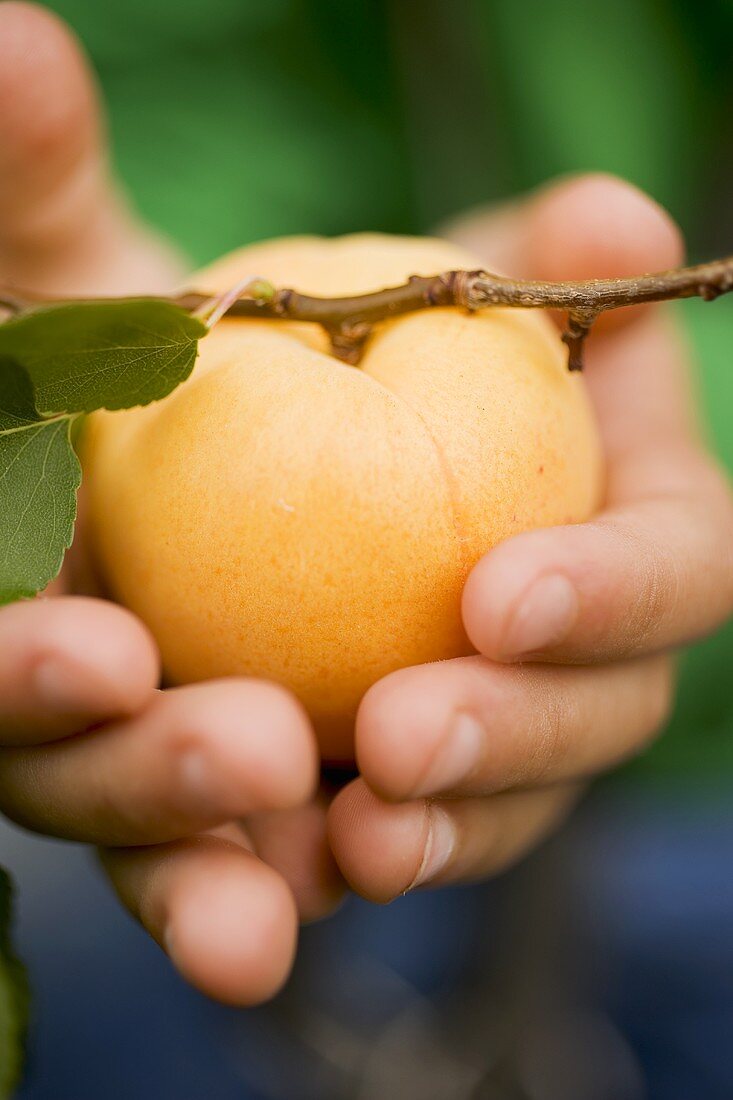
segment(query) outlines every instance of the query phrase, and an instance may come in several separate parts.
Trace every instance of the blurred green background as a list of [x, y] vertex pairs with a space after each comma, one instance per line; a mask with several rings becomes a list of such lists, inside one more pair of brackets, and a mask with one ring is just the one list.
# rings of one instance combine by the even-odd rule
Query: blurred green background
[[[107, 99], [115, 161], [141, 212], [180, 244], [196, 265], [248, 240], [299, 232], [338, 233], [362, 229], [420, 233], [467, 206], [511, 196], [560, 173], [603, 169], [626, 177], [663, 202], [683, 227], [694, 259], [733, 253], [733, 134], [733, 5], [727, 0], [617, 0], [613, 3], [464, 0], [449, 4], [436, 0], [208, 0], [205, 5], [170, 0], [54, 0], [49, 5], [75, 27], [91, 56]], [[733, 662], [733, 626], [685, 657], [678, 707], [667, 737], [624, 774], [686, 782], [696, 775], [708, 791], [733, 773], [733, 695], [728, 680]], [[717, 450], [733, 470], [733, 302], [725, 298], [711, 307], [696, 301], [675, 307], [685, 319], [700, 365], [704, 398]]]

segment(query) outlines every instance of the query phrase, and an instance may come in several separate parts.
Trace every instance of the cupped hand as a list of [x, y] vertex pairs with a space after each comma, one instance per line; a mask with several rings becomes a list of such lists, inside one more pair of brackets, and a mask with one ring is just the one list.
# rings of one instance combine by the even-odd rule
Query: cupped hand
[[[599, 323], [586, 348], [586, 377], [599, 422], [608, 465], [606, 499], [601, 513], [587, 524], [532, 531], [507, 540], [485, 556], [470, 574], [463, 594], [463, 621], [478, 656], [398, 671], [369, 690], [357, 718], [356, 751], [361, 776], [341, 792], [330, 810], [330, 840], [345, 878], [364, 896], [383, 902], [415, 886], [470, 881], [503, 869], [537, 843], [568, 811], [583, 781], [641, 751], [664, 724], [673, 694], [673, 649], [717, 627], [733, 610], [733, 508], [728, 484], [701, 441], [685, 345], [667, 312], [626, 310]], [[683, 260], [680, 234], [666, 213], [634, 188], [609, 176], [590, 176], [563, 181], [495, 215], [467, 217], [447, 228], [450, 235], [483, 257], [486, 266], [524, 277], [564, 279], [628, 275], [674, 267]]]
[[[39, 832], [99, 846], [104, 866], [122, 900], [170, 955], [182, 973], [208, 994], [239, 1005], [269, 997], [286, 977], [293, 956], [298, 918], [311, 919], [329, 910], [341, 895], [341, 882], [325, 843], [325, 810], [315, 794], [318, 770], [316, 743], [302, 708], [281, 689], [261, 682], [234, 679], [160, 692], [158, 651], [147, 631], [130, 613], [103, 601], [69, 593], [87, 588], [82, 540], [77, 538], [63, 577], [48, 597], [0, 609], [0, 809], [19, 824]], [[182, 266], [172, 249], [139, 223], [110, 179], [94, 83], [73, 39], [56, 18], [37, 6], [9, 1], [0, 4], [0, 282], [51, 295], [167, 292], [181, 276]]]

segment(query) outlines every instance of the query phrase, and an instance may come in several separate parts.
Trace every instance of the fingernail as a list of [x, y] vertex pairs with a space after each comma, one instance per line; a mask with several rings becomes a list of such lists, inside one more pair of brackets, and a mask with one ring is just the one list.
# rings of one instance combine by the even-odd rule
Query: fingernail
[[452, 820], [446, 811], [437, 806], [433, 805], [428, 807], [429, 821], [429, 827], [423, 859], [418, 872], [409, 888], [410, 890], [430, 882], [437, 877], [450, 860], [456, 845], [457, 836], [456, 829]]
[[569, 580], [561, 574], [549, 574], [535, 581], [520, 600], [505, 629], [502, 650], [503, 655], [508, 658], [519, 658], [545, 648], [562, 640], [570, 630], [577, 617], [579, 606], [576, 590]]
[[483, 749], [485, 738], [485, 731], [482, 725], [469, 714], [462, 712], [456, 715], [444, 734], [441, 743], [427, 772], [421, 779], [416, 789], [411, 792], [412, 797], [423, 797], [450, 790], [466, 780], [479, 762]]

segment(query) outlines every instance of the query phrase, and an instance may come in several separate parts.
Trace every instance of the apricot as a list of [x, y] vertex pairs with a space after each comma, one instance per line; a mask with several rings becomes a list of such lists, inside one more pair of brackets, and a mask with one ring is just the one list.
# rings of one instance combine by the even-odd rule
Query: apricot
[[[598, 438], [582, 378], [568, 372], [566, 351], [550, 320], [539, 312], [493, 308], [471, 315], [451, 307], [405, 315], [377, 327], [357, 368], [333, 358], [321, 327], [281, 321], [224, 320], [203, 341], [192, 378], [167, 398], [145, 408], [91, 416], [84, 443], [90, 540], [95, 563], [110, 594], [141, 617], [157, 638], [169, 682], [183, 683], [230, 675], [266, 677], [293, 689], [313, 719], [327, 759], [349, 758], [355, 710], [369, 685], [396, 668], [471, 653], [460, 617], [460, 592], [475, 561], [502, 540], [533, 527], [585, 521], [599, 504], [601, 464]], [[259, 244], [229, 255], [191, 279], [196, 288], [220, 292], [251, 273], [318, 295], [357, 294], [401, 282], [411, 274], [481, 266], [474, 257], [441, 240], [358, 235], [331, 240], [303, 236]]]

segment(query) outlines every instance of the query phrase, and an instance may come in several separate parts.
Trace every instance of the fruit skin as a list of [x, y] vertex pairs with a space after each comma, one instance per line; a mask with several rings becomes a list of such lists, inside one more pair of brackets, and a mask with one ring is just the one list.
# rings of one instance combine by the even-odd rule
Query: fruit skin
[[[587, 520], [599, 503], [602, 477], [599, 442], [581, 377], [568, 373], [566, 351], [549, 320], [539, 312], [495, 308], [470, 316], [456, 309], [436, 309], [404, 316], [378, 327], [357, 370], [330, 357], [322, 329], [297, 323], [224, 320], [203, 341], [192, 378], [165, 400], [146, 408], [91, 416], [83, 445], [92, 554], [109, 593], [139, 615], [157, 637], [169, 681], [188, 682], [235, 674], [271, 678], [293, 689], [313, 717], [325, 757], [338, 760], [351, 757], [353, 718], [368, 686], [395, 668], [472, 653], [460, 621], [460, 591], [473, 564], [501, 539], [533, 527]], [[190, 280], [199, 289], [223, 290], [251, 273], [322, 296], [359, 293], [402, 282], [410, 274], [481, 266], [472, 255], [438, 240], [359, 235], [333, 240], [303, 237], [267, 242], [231, 254]]]

